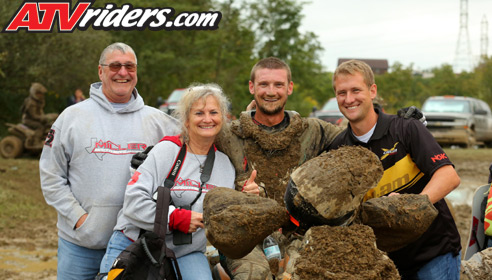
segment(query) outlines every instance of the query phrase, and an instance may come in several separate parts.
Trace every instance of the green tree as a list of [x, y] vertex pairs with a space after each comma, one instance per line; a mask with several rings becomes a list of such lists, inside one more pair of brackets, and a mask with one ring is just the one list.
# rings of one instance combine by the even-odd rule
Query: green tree
[[255, 33], [257, 40], [255, 48], [255, 56], [259, 59], [271, 56], [277, 57], [287, 62], [291, 68], [293, 80], [295, 84], [294, 90], [294, 94], [289, 97], [291, 100], [287, 105], [287, 109], [293, 109], [301, 113], [301, 115], [307, 116], [315, 105], [319, 106], [332, 95], [331, 83], [330, 76], [324, 71], [319, 58], [320, 54], [323, 49], [315, 34], [311, 32], [301, 33], [299, 29], [302, 21], [303, 15], [301, 14], [303, 2], [300, 3], [294, 0], [256, 0], [249, 2], [249, 13], [250, 25]]
[[375, 77], [378, 88], [378, 95], [384, 99], [385, 103], [385, 110], [388, 112], [393, 113], [400, 108], [416, 105], [413, 97], [415, 94], [415, 90], [413, 70], [411, 65], [406, 68], [400, 63], [396, 61], [392, 66], [389, 72]]
[[[77, 87], [81, 87], [87, 95], [90, 83], [98, 80], [97, 71], [97, 63], [101, 49], [109, 43], [109, 34], [92, 30], [82, 31], [77, 30], [72, 33], [59, 33], [55, 31], [51, 33], [28, 33], [22, 30], [17, 33], [0, 33], [0, 52], [2, 56], [0, 68], [4, 74], [0, 76], [0, 111], [0, 133], [5, 134], [4, 122], [18, 122], [21, 118], [19, 109], [24, 99], [28, 94], [29, 88], [32, 82], [39, 82], [45, 85], [48, 90], [45, 112], [60, 112], [66, 106], [66, 99]], [[0, 7], [0, 26], [4, 27], [18, 8], [21, 3], [17, 1], [3, 1]]]
[[490, 104], [492, 104], [492, 58], [488, 57], [475, 69], [476, 76], [476, 80], [478, 85], [477, 97], [485, 101]]
[[[218, 29], [211, 31], [188, 31], [184, 30], [176, 31], [116, 31], [110, 32], [115, 40], [125, 42], [134, 47], [138, 57], [139, 71], [139, 82], [137, 87], [148, 104], [153, 104], [158, 97], [167, 98], [174, 88], [183, 88], [194, 82], [215, 82], [222, 86], [233, 102], [234, 109], [236, 113], [246, 106], [248, 73], [252, 60], [251, 52], [255, 43], [253, 35], [241, 17], [241, 8], [232, 1], [216, 3], [211, 1], [194, 1], [189, 0], [172, 3], [177, 14], [184, 11], [205, 11], [210, 10], [221, 11], [222, 17]], [[153, 1], [140, 0], [131, 3], [135, 6], [149, 7]], [[115, 1], [119, 5], [128, 1]]]

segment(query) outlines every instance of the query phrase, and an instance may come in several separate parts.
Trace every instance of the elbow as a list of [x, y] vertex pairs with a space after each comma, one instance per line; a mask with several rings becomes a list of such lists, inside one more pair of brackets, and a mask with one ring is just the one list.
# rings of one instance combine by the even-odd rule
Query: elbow
[[460, 185], [461, 181], [460, 177], [456, 174], [455, 178], [454, 179], [453, 190], [455, 189]]

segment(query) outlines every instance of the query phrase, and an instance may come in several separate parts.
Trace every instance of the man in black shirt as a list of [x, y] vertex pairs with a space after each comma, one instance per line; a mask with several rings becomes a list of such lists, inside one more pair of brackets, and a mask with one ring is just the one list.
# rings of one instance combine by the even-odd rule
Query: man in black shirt
[[459, 279], [460, 263], [460, 237], [454, 221], [444, 197], [459, 185], [460, 181], [452, 163], [442, 149], [422, 123], [414, 119], [407, 119], [385, 114], [373, 106], [373, 100], [377, 95], [377, 88], [371, 68], [363, 61], [351, 60], [340, 65], [334, 73], [333, 85], [340, 111], [349, 121], [348, 128], [336, 137], [328, 149], [337, 148], [342, 145], [359, 145], [368, 148], [378, 156], [383, 164], [384, 174], [378, 185], [366, 194], [365, 200], [386, 195], [396, 195], [400, 193], [409, 193], [427, 195], [439, 212], [437, 217], [427, 231], [416, 241], [399, 250], [389, 253], [390, 258], [394, 261], [403, 279]]

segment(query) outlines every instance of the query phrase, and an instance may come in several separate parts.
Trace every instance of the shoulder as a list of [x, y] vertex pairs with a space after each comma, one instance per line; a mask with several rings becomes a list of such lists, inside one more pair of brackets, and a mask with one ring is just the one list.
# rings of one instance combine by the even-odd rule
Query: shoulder
[[152, 115], [161, 118], [170, 119], [174, 120], [174, 118], [160, 110], [156, 108], [146, 105], [144, 105], [141, 111], [143, 111], [141, 112], [148, 115]]
[[166, 136], [161, 139], [154, 147], [155, 148], [159, 147], [159, 149], [174, 149], [178, 150], [181, 149], [182, 145], [182, 144], [179, 138], [179, 135], [176, 135], [172, 136]]
[[228, 162], [230, 163], [229, 157], [224, 153], [218, 150], [216, 150], [215, 153], [217, 159], [221, 161]]
[[147, 105], [144, 105], [142, 109], [145, 112], [152, 114], [161, 114], [161, 113], [165, 115], [168, 115], [166, 114], [160, 110], [151, 106]]
[[395, 131], [395, 130], [405, 134], [407, 133], [418, 132], [428, 132], [427, 128], [418, 120], [412, 118], [408, 119], [394, 115], [385, 115], [387, 116], [386, 120], [389, 122], [391, 130]]
[[62, 123], [71, 124], [73, 120], [81, 121], [87, 119], [87, 116], [93, 116], [96, 111], [99, 110], [99, 106], [94, 106], [95, 104], [92, 99], [87, 99], [83, 101], [70, 106], [64, 109], [57, 118], [54, 124], [61, 125]]
[[224, 170], [230, 172], [234, 172], [234, 168], [228, 156], [222, 152], [218, 150], [216, 150], [216, 162], [223, 166], [221, 167], [223, 168], [227, 168], [230, 170]]
[[156, 161], [160, 161], [164, 160], [165, 161], [174, 160], [178, 154], [181, 147], [175, 143], [176, 142], [164, 140], [156, 144], [149, 153], [149, 156], [155, 157]]
[[143, 117], [147, 119], [151, 119], [155, 121], [158, 121], [154, 124], [163, 125], [169, 125], [171, 124], [175, 126], [175, 127], [179, 127], [179, 123], [178, 120], [171, 116], [165, 113], [160, 110], [150, 106], [146, 105], [140, 111], [143, 115]]
[[318, 133], [326, 134], [326, 137], [332, 138], [341, 133], [344, 129], [342, 127], [334, 125], [333, 124], [317, 118], [308, 117], [310, 118], [303, 118], [304, 122], [306, 123], [307, 127], [306, 131], [311, 132], [320, 132]]
[[346, 128], [342, 130], [341, 131], [334, 139], [330, 144], [328, 149], [336, 149], [344, 145], [350, 145], [351, 143], [349, 136], [349, 130]]

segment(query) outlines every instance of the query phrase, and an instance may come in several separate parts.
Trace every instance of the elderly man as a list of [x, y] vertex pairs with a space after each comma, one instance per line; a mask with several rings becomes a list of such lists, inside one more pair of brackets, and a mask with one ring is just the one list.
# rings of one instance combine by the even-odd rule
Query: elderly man
[[102, 52], [99, 62], [98, 71], [101, 82], [91, 84], [90, 97], [87, 101], [76, 104], [65, 109], [53, 125], [45, 143], [40, 161], [41, 187], [47, 203], [55, 208], [58, 213], [58, 279], [93, 279], [97, 274], [106, 246], [115, 226], [118, 212], [122, 206], [126, 186], [130, 178], [129, 163], [133, 154], [145, 150], [147, 146], [158, 142], [163, 136], [175, 134], [179, 131], [177, 121], [159, 110], [145, 105], [142, 98], [135, 87], [137, 83], [137, 58], [132, 48], [124, 43], [115, 43], [110, 45]]

